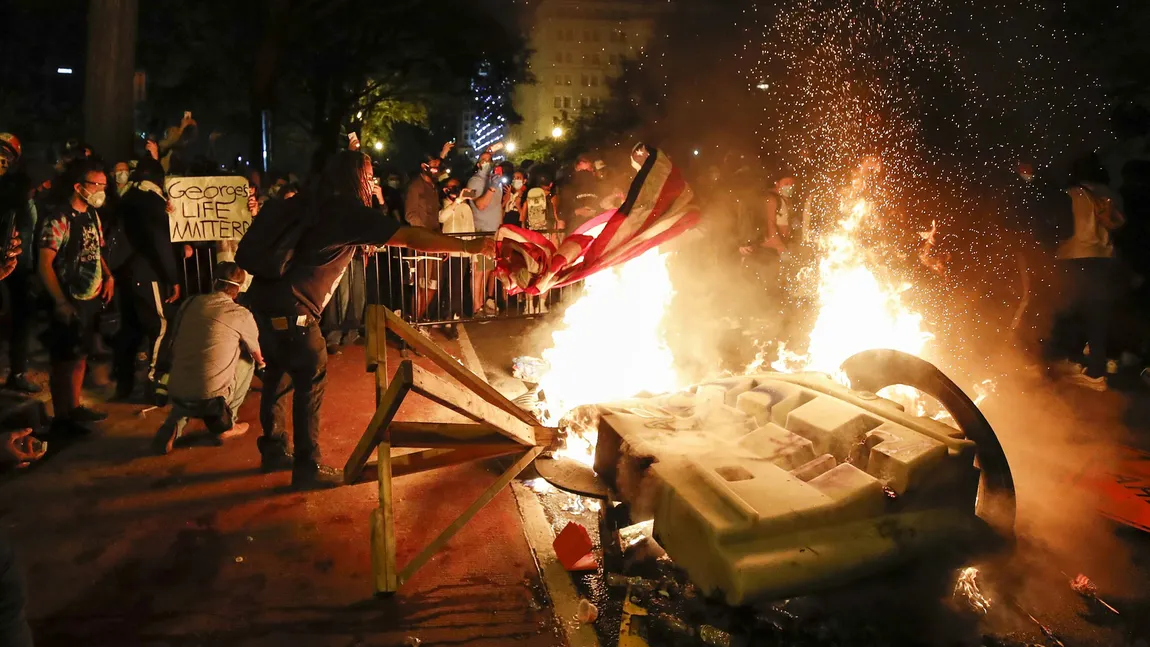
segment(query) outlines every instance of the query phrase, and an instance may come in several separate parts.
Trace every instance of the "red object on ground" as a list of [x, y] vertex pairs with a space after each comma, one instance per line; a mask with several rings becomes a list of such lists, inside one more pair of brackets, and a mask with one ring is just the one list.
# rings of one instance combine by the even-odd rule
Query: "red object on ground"
[[579, 571], [592, 570], [597, 567], [597, 562], [592, 552], [593, 545], [586, 529], [578, 523], [569, 522], [552, 543], [560, 562], [569, 571]]
[[1082, 480], [1099, 495], [1098, 508], [1103, 515], [1121, 523], [1146, 532], [1150, 532], [1150, 453], [1131, 448], [1123, 448], [1114, 464], [1109, 466], [1093, 465], [1088, 467]]

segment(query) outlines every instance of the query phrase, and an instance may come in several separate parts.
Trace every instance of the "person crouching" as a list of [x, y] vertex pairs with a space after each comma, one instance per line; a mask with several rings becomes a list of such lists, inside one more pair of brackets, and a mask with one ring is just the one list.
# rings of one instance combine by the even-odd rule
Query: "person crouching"
[[236, 302], [247, 274], [233, 262], [221, 262], [216, 265], [214, 292], [190, 298], [176, 314], [171, 347], [169, 392], [171, 411], [154, 438], [154, 447], [158, 453], [168, 454], [190, 418], [201, 418], [216, 442], [245, 433], [250, 425], [234, 421], [249, 390], [256, 368], [264, 365], [258, 339], [258, 329], [252, 313]]

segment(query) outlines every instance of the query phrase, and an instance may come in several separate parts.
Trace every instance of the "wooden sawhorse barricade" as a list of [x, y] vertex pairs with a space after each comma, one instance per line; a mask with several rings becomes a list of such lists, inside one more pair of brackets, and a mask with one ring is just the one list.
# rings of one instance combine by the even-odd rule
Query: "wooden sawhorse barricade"
[[[445, 351], [384, 306], [368, 306], [366, 321], [366, 354], [368, 371], [375, 373], [377, 410], [345, 466], [344, 475], [346, 485], [376, 480], [379, 488], [379, 508], [372, 511], [371, 544], [373, 583], [376, 595], [392, 595], [463, 527], [469, 520], [555, 441], [555, 429], [541, 426], [534, 416], [514, 404]], [[397, 569], [395, 521], [393, 510], [392, 479], [399, 476], [447, 467], [466, 462], [515, 454], [518, 460], [401, 570]], [[413, 391], [475, 422], [465, 423], [393, 422], [394, 417], [407, 394]], [[460, 383], [456, 385], [404, 359], [388, 382], [386, 359], [387, 334], [389, 330]], [[392, 458], [391, 448], [420, 448], [415, 452]], [[367, 463], [374, 448], [377, 458], [374, 463]]]

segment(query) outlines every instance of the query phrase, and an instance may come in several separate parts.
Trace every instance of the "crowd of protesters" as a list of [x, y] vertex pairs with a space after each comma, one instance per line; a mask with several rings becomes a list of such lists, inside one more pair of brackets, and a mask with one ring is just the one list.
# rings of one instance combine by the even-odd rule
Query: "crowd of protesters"
[[[138, 160], [107, 160], [82, 143], [70, 142], [54, 163], [25, 154], [17, 135], [0, 134], [0, 212], [10, 224], [10, 250], [5, 267], [10, 321], [8, 390], [36, 395], [44, 387], [29, 375], [29, 355], [35, 337], [48, 353], [47, 385], [53, 412], [50, 436], [83, 436], [108, 414], [81, 396], [87, 386], [114, 388], [115, 402], [172, 407], [155, 437], [155, 451], [169, 453], [191, 419], [201, 419], [216, 442], [244, 433], [249, 426], [235, 417], [254, 380], [263, 383], [260, 450], [266, 470], [291, 469], [300, 488], [335, 483], [339, 476], [320, 462], [318, 434], [327, 358], [360, 335], [365, 304], [382, 303], [414, 319], [486, 318], [499, 311], [492, 236], [501, 225], [512, 224], [560, 238], [606, 208], [620, 204], [623, 188], [607, 180], [605, 163], [580, 155], [566, 177], [545, 165], [528, 162], [518, 167], [500, 156], [499, 147], [479, 151], [468, 176], [450, 178], [448, 162], [461, 166], [451, 143], [424, 160], [408, 182], [399, 168], [381, 172], [354, 146], [313, 169], [304, 182], [292, 174], [273, 179], [255, 169], [225, 169], [191, 146], [197, 125], [188, 114], [180, 124], [145, 142]], [[262, 276], [238, 261], [257, 226], [238, 242], [183, 243], [171, 241], [166, 177], [241, 174], [250, 182], [248, 205], [254, 224], [290, 217], [310, 224], [312, 235], [301, 238], [290, 270], [282, 276]], [[286, 397], [294, 399], [294, 442], [287, 442]], [[89, 376], [89, 362], [109, 367], [113, 386], [104, 374]], [[388, 246], [410, 248], [406, 253], [388, 252]]]

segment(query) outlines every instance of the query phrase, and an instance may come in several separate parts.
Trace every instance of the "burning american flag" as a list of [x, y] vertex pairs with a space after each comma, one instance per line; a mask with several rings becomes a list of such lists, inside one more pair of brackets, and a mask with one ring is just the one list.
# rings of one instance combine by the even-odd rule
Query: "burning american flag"
[[496, 273], [506, 285], [509, 294], [542, 294], [551, 289], [574, 283], [600, 271], [626, 262], [694, 227], [701, 214], [694, 200], [694, 194], [670, 159], [660, 151], [640, 144], [633, 150], [632, 160], [641, 166], [631, 185], [624, 202], [618, 209], [606, 212], [585, 223], [564, 239], [557, 247], [541, 234], [512, 225], [503, 225], [496, 234], [499, 251]]

